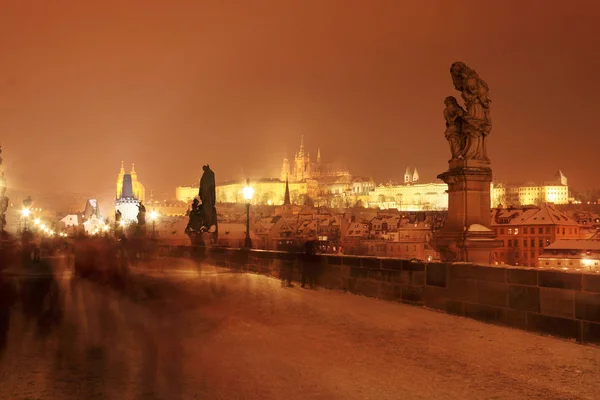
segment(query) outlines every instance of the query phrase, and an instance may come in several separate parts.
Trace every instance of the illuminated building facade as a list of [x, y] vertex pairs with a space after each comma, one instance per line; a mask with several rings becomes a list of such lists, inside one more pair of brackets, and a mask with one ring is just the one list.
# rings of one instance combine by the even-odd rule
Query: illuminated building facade
[[128, 223], [137, 221], [138, 207], [140, 200], [134, 195], [133, 189], [132, 176], [129, 174], [124, 174], [122, 180], [122, 185], [121, 190], [117, 192], [119, 195], [115, 201], [115, 210], [121, 211], [121, 219]]
[[538, 267], [543, 268], [554, 268], [566, 270], [589, 271], [600, 271], [600, 240], [596, 239], [567, 239], [563, 240], [558, 240], [546, 247], [538, 259]]
[[492, 207], [505, 206], [523, 206], [532, 205], [539, 206], [545, 203], [564, 204], [568, 204], [570, 199], [569, 194], [568, 181], [560, 169], [555, 175], [554, 179], [540, 185], [532, 182], [528, 182], [520, 185], [509, 185], [499, 184], [493, 185], [491, 194], [492, 202]]
[[545, 248], [559, 239], [578, 239], [581, 233], [579, 224], [565, 214], [559, 211], [551, 204], [545, 204], [539, 207], [507, 208], [497, 208], [492, 210], [491, 227], [495, 232], [498, 240], [503, 241], [503, 247], [499, 248], [493, 252], [494, 261], [499, 264], [517, 265], [534, 267], [538, 265], [538, 258]]
[[448, 208], [448, 196], [447, 192], [448, 186], [444, 183], [435, 183], [419, 184], [421, 183], [395, 184], [390, 183], [377, 186], [369, 195], [369, 206], [378, 207], [382, 209], [397, 209], [403, 211], [429, 211], [444, 210]]

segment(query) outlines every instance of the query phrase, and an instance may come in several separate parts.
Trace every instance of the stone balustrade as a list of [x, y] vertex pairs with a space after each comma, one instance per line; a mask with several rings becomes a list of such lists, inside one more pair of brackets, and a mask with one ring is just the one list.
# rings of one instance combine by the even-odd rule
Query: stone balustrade
[[209, 249], [181, 246], [167, 250], [171, 256], [190, 257], [237, 270], [279, 277], [284, 267], [294, 266], [294, 280], [300, 280], [300, 272], [303, 265], [317, 269], [319, 286], [331, 289], [348, 291], [355, 294], [421, 306], [451, 314], [476, 319], [482, 321], [576, 340], [581, 342], [600, 343], [600, 274], [503, 266], [499, 267], [483, 266], [461, 263], [419, 262], [404, 260], [370, 257], [319, 255], [312, 256], [270, 251], [214, 248]]

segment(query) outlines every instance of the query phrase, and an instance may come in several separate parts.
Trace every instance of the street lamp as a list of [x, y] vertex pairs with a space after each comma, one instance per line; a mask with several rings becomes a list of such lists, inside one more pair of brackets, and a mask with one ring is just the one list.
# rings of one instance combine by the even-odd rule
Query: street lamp
[[246, 185], [243, 189], [243, 196], [246, 201], [247, 216], [246, 231], [245, 244], [245, 248], [249, 249], [252, 248], [252, 244], [250, 236], [250, 229], [249, 225], [250, 217], [250, 204], [254, 193], [254, 189], [250, 186], [249, 177], [246, 181]]
[[21, 213], [23, 220], [23, 230], [26, 231], [28, 230], [28, 219], [31, 214], [31, 210], [27, 207], [23, 207], [21, 211]]
[[150, 218], [152, 221], [152, 225], [153, 231], [152, 230], [153, 237], [155, 234], [155, 223], [158, 217], [158, 213], [154, 210], [152, 210], [150, 214]]

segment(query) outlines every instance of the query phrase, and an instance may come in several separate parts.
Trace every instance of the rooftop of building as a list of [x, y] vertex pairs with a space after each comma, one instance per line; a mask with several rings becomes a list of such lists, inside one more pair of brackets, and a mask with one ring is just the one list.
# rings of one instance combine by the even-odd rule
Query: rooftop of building
[[551, 203], [547, 203], [539, 207], [531, 206], [516, 208], [500, 208], [492, 209], [492, 226], [505, 225], [579, 225], [576, 221], [559, 211]]
[[600, 251], [600, 240], [596, 239], [559, 239], [554, 242], [546, 247], [545, 249], [550, 250], [567, 250], [590, 251]]

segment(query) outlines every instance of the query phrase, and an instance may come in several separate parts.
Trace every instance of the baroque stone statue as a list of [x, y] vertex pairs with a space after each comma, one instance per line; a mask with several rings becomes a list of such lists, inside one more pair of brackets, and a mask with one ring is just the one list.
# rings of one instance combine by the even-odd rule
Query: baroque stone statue
[[490, 105], [491, 101], [488, 96], [489, 89], [486, 83], [481, 79], [477, 73], [462, 62], [456, 62], [451, 65], [450, 71], [455, 89], [461, 92], [461, 96], [465, 104], [466, 111], [460, 106], [454, 97], [447, 97], [445, 101], [446, 108], [443, 113], [446, 120], [446, 137], [450, 144], [453, 159], [477, 160], [486, 163], [490, 162], [486, 152], [486, 138], [491, 133], [492, 124], [490, 113]]
[[142, 204], [141, 200], [138, 206], [138, 215], [137, 213], [138, 226], [142, 227], [143, 226], [146, 224], [145, 215], [146, 217], [146, 209], [143, 203]]
[[215, 174], [207, 164], [203, 168], [204, 172], [200, 181], [198, 197], [200, 197], [201, 205], [198, 199], [194, 199], [191, 210], [189, 214], [189, 220], [185, 231], [191, 239], [194, 244], [205, 244], [201, 234], [208, 232], [212, 233], [212, 240], [216, 243], [218, 232], [217, 212], [215, 207], [216, 201], [216, 195]]
[[444, 117], [446, 121], [446, 127], [445, 136], [449, 143], [453, 160], [461, 157], [461, 153], [464, 147], [464, 138], [462, 134], [462, 119], [464, 116], [465, 111], [458, 103], [455, 97], [449, 95], [445, 100], [446, 107], [444, 111]]

